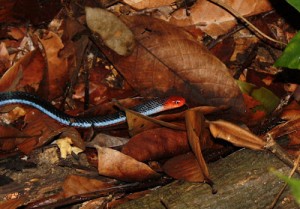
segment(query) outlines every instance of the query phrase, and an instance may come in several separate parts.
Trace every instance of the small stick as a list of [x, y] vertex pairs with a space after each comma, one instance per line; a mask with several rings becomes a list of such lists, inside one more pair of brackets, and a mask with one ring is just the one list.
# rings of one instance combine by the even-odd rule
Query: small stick
[[[269, 209], [273, 209], [276, 205], [276, 204], [278, 201], [280, 197], [284, 191], [287, 186], [287, 183], [285, 183], [275, 198], [271, 205]], [[300, 160], [300, 154], [299, 154], [295, 162], [294, 161], [294, 166], [289, 175], [289, 177], [290, 179], [295, 172], [299, 164]]]
[[274, 39], [265, 34], [261, 31], [255, 26], [245, 18], [241, 15], [240, 16], [239, 12], [238, 12], [228, 5], [227, 5], [223, 2], [219, 0], [207, 0], [225, 9], [236, 17], [240, 19], [245, 22], [245, 23], [249, 25], [249, 27], [260, 35], [264, 38], [270, 41], [280, 44], [282, 46], [286, 46], [286, 44], [280, 41]]

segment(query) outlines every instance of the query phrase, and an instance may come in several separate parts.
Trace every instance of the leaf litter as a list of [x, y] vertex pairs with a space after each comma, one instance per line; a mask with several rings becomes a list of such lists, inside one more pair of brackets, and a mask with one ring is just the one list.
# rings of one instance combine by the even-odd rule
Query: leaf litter
[[[10, 123], [0, 127], [1, 135], [5, 139], [1, 141], [1, 155], [3, 159], [16, 153], [25, 154], [32, 160], [43, 166], [57, 166], [51, 161], [39, 161], [37, 152], [55, 139], [67, 137], [69, 142], [85, 151], [78, 155], [71, 151], [66, 160], [72, 162], [54, 170], [51, 177], [60, 177], [60, 185], [44, 185], [50, 192], [62, 188], [63, 192], [44, 199], [44, 204], [63, 205], [107, 195], [141, 190], [145, 191], [154, 186], [166, 184], [162, 171], [173, 178], [193, 182], [206, 182], [213, 185], [203, 154], [203, 150], [223, 146], [216, 143], [213, 138], [222, 138], [237, 146], [258, 150], [268, 149], [273, 152], [280, 151], [282, 160], [291, 165], [291, 160], [271, 137], [278, 138], [283, 134], [292, 137], [295, 146], [298, 142], [297, 135], [291, 135], [298, 128], [298, 120], [294, 119], [259, 136], [224, 119], [256, 125], [277, 110], [283, 96], [276, 91], [269, 92], [272, 96], [262, 101], [261, 96], [253, 97], [259, 85], [244, 95], [232, 75], [242, 81], [257, 80], [265, 82], [263, 88], [269, 87], [268, 81], [275, 82], [265, 70], [264, 80], [253, 70], [248, 74], [246, 67], [242, 73], [235, 74], [207, 49], [200, 34], [206, 33], [212, 37], [228, 32], [236, 23], [233, 17], [220, 8], [206, 1], [199, 0], [185, 8], [180, 8], [179, 3], [174, 4], [158, 1], [153, 6], [147, 1], [136, 2], [126, 1], [132, 9], [125, 10], [136, 14], [132, 16], [115, 14], [123, 9], [120, 5], [114, 6], [107, 10], [84, 5], [63, 2], [60, 6], [54, 2], [45, 20], [22, 12], [19, 17], [12, 14], [18, 9], [7, 3], [8, 7], [1, 12], [6, 15], [0, 21], [9, 21], [22, 23], [21, 17], [26, 17], [34, 24], [29, 30], [6, 28], [3, 33], [4, 40], [1, 44], [0, 56], [1, 70], [0, 86], [1, 92], [18, 90], [38, 93], [42, 97], [51, 101], [57, 107], [71, 114], [82, 113], [92, 115], [98, 112], [112, 112], [123, 106], [116, 107], [104, 102], [136, 96], [149, 98], [173, 95], [178, 95], [186, 98], [188, 106], [180, 110], [179, 114], [160, 115], [156, 118], [168, 119], [168, 123], [154, 119], [148, 119], [127, 111], [129, 128], [125, 125], [105, 130], [82, 130], [64, 127], [38, 111], [25, 107], [24, 118], [12, 114]], [[242, 4], [237, 1], [225, 1], [242, 15], [253, 15], [273, 9], [267, 1], [255, 1], [249, 0]], [[133, 8], [147, 10], [152, 7], [164, 12], [173, 10], [169, 19], [153, 10], [153, 15], [159, 19], [145, 15]], [[224, 59], [239, 59], [238, 54], [234, 54], [234, 45], [239, 42], [234, 41], [229, 50]], [[273, 104], [270, 108], [258, 117], [255, 112], [260, 104], [266, 105]], [[116, 180], [113, 184], [97, 180], [99, 174]], [[21, 192], [19, 201], [6, 201], [7, 205], [24, 205]], [[74, 172], [74, 167], [92, 178], [67, 174]], [[217, 21], [208, 8], [217, 8], [220, 14]], [[40, 28], [35, 24], [52, 21], [48, 27]], [[120, 185], [120, 182], [147, 182], [136, 185], [128, 184]], [[199, 11], [203, 11], [202, 20], [194, 17]], [[66, 152], [70, 147], [58, 150], [53, 155]], [[31, 206], [42, 204], [32, 201]], [[155, 179], [153, 184], [148, 183], [149, 179]], [[112, 205], [124, 202], [112, 201]], [[37, 9], [36, 14], [45, 10]], [[48, 180], [42, 179], [40, 185]], [[223, 120], [211, 120], [211, 114], [213, 118]], [[5, 199], [11, 199], [8, 193]], [[133, 106], [130, 101], [126, 106]], [[85, 157], [90, 158], [90, 165]], [[105, 138], [100, 140], [93, 136]], [[102, 131], [108, 135], [100, 135]], [[250, 42], [257, 44], [258, 40]], [[17, 38], [11, 40], [12, 35]], [[6, 107], [0, 111], [10, 109]], [[15, 130], [16, 135], [11, 134]], [[92, 143], [87, 142], [94, 139]]]

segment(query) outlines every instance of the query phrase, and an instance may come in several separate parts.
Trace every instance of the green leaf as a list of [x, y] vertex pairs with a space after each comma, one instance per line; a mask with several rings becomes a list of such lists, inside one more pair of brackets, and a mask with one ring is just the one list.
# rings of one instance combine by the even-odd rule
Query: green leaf
[[252, 97], [257, 100], [260, 101], [263, 106], [268, 114], [272, 112], [278, 105], [280, 101], [280, 100], [273, 92], [269, 90], [264, 87], [261, 87], [261, 88], [253, 90], [251, 94]]
[[238, 80], [236, 80], [237, 83], [239, 87], [243, 94], [244, 93], [250, 95], [253, 89], [257, 88], [255, 85], [250, 83]]
[[263, 87], [259, 88], [253, 84], [242, 81], [237, 80], [237, 83], [242, 92], [243, 93], [247, 94], [252, 97], [256, 100], [260, 102], [262, 104], [261, 106], [257, 106], [254, 110], [262, 110], [268, 113], [268, 114], [272, 112], [278, 105], [280, 101], [280, 99], [271, 91], [266, 88]]
[[278, 67], [286, 67], [292, 69], [300, 69], [300, 32], [298, 32], [288, 44], [285, 49], [283, 53], [280, 58], [276, 61], [274, 65]]
[[289, 177], [275, 171], [272, 172], [281, 179], [283, 180], [290, 186], [291, 190], [292, 193], [295, 198], [296, 202], [297, 202], [299, 206], [300, 204], [300, 180], [298, 179], [293, 178], [289, 178]]
[[287, 0], [287, 2], [300, 12], [300, 1], [298, 0]]

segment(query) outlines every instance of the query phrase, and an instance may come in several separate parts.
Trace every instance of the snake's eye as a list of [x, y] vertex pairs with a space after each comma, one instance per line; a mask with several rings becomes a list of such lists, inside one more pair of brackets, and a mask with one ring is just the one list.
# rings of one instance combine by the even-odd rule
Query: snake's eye
[[172, 102], [176, 105], [180, 105], [181, 101], [180, 100], [176, 100]]

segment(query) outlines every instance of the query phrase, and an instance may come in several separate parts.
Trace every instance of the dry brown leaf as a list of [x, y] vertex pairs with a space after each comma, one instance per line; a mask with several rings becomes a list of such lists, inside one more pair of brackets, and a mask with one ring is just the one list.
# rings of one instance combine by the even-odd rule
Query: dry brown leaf
[[[25, 134], [32, 137], [31, 138], [25, 140], [36, 140], [36, 143], [31, 149], [42, 146], [43, 145], [51, 140], [55, 136], [63, 132], [66, 128], [51, 118], [37, 110], [32, 110], [27, 113], [24, 119], [24, 121], [26, 125], [24, 129], [23, 130], [24, 134]], [[26, 145], [19, 144], [19, 148], [21, 146], [23, 147], [22, 151], [24, 152], [26, 147], [26, 152], [31, 151]], [[25, 139], [20, 139], [23, 140]]]
[[125, 154], [130, 156], [139, 161], [155, 160], [173, 156], [190, 151], [189, 145], [187, 139], [186, 132], [182, 131], [177, 131], [165, 128], [158, 128], [156, 129], [152, 129], [141, 133], [136, 135], [132, 138], [131, 138], [129, 142], [123, 146], [122, 151]]
[[201, 45], [189, 34], [185, 31], [168, 23], [154, 18], [143, 16], [134, 16], [132, 17], [123, 17], [122, 19], [129, 27], [133, 32], [137, 41], [137, 46], [132, 55], [125, 58], [106, 52], [114, 64], [134, 89], [144, 96], [164, 96], [167, 94], [174, 94], [183, 95], [187, 99], [189, 104], [204, 104], [220, 106], [225, 104], [232, 107], [232, 111], [240, 114], [244, 114], [245, 107], [241, 93], [236, 83], [229, 73], [225, 65], [208, 51], [205, 47]]
[[160, 175], [151, 169], [150, 167], [143, 163], [137, 161], [133, 158], [113, 149], [96, 146], [98, 154], [98, 171], [100, 175], [109, 176], [107, 177], [115, 178], [122, 181], [127, 181], [132, 182], [150, 180], [148, 179], [158, 178]]
[[125, 110], [126, 116], [126, 120], [128, 125], [128, 129], [130, 136], [134, 136], [140, 133], [149, 129], [151, 129], [159, 127], [159, 125], [144, 118], [140, 117], [139, 116], [135, 114], [130, 111]]
[[4, 201], [0, 203], [0, 208], [3, 209], [14, 209], [19, 207], [25, 203], [26, 200], [23, 196], [22, 198], [12, 199]]
[[68, 74], [68, 61], [66, 57], [60, 57], [59, 54], [60, 50], [64, 47], [62, 41], [58, 35], [52, 32], [48, 31], [47, 33], [45, 32], [43, 38], [42, 36], [39, 40], [43, 46], [46, 54], [48, 67], [46, 72], [44, 75], [44, 82], [41, 86], [43, 95], [48, 95], [48, 99], [52, 99], [64, 94], [64, 90], [67, 84]]
[[[45, 66], [44, 58], [43, 58], [41, 53], [38, 49], [33, 51], [29, 52], [25, 55], [16, 63], [9, 69], [6, 72], [1, 78], [0, 81], [0, 90], [1, 92], [6, 91], [11, 91], [22, 88], [30, 86], [32, 88], [37, 89], [42, 78], [43, 73], [43, 69]], [[32, 76], [33, 73], [36, 76]]]
[[96, 179], [87, 178], [82, 176], [74, 175], [69, 175], [65, 180], [62, 187], [63, 189], [63, 193], [66, 198], [71, 196], [76, 195], [97, 191], [114, 186], [114, 184], [106, 182], [101, 181]]
[[212, 134], [215, 138], [220, 138], [232, 143], [233, 144], [237, 146], [242, 147], [249, 148], [255, 150], [263, 150], [266, 144], [264, 140], [250, 132], [238, 126], [226, 121], [222, 120], [219, 120], [215, 121], [210, 121], [209, 123], [209, 127]]
[[191, 182], [203, 182], [205, 178], [204, 177], [201, 169], [198, 162], [193, 153], [189, 152], [189, 153], [177, 156], [170, 159], [163, 165], [163, 169], [165, 173], [174, 178]]
[[193, 152], [195, 155], [201, 169], [201, 175], [202, 177], [203, 175], [206, 180], [210, 180], [208, 168], [202, 154], [200, 143], [200, 140], [202, 140], [202, 136], [205, 130], [205, 120], [203, 115], [200, 111], [188, 110], [185, 112], [186, 126], [187, 130], [188, 140]]
[[60, 136], [60, 138], [68, 137], [69, 138], [72, 140], [72, 144], [77, 147], [81, 149], [82, 150], [86, 149], [85, 148], [85, 143], [82, 138], [80, 134], [77, 129], [76, 129], [72, 127], [69, 127], [64, 130], [64, 131]]
[[[196, 25], [202, 30], [211, 36], [215, 37], [227, 33], [236, 23], [235, 18], [228, 12], [222, 8], [212, 3], [207, 0], [198, 0], [190, 9], [190, 16], [187, 16], [185, 9], [181, 9], [173, 13], [171, 18], [169, 20], [170, 22], [179, 26], [185, 26]], [[243, 16], [248, 16], [258, 14], [269, 11], [273, 8], [269, 0], [223, 0], [221, 1], [230, 6], [237, 11]]]
[[300, 119], [299, 117], [292, 120], [286, 122], [282, 124], [276, 126], [266, 134], [271, 135], [274, 139], [281, 136], [295, 132], [297, 132], [300, 128]]

